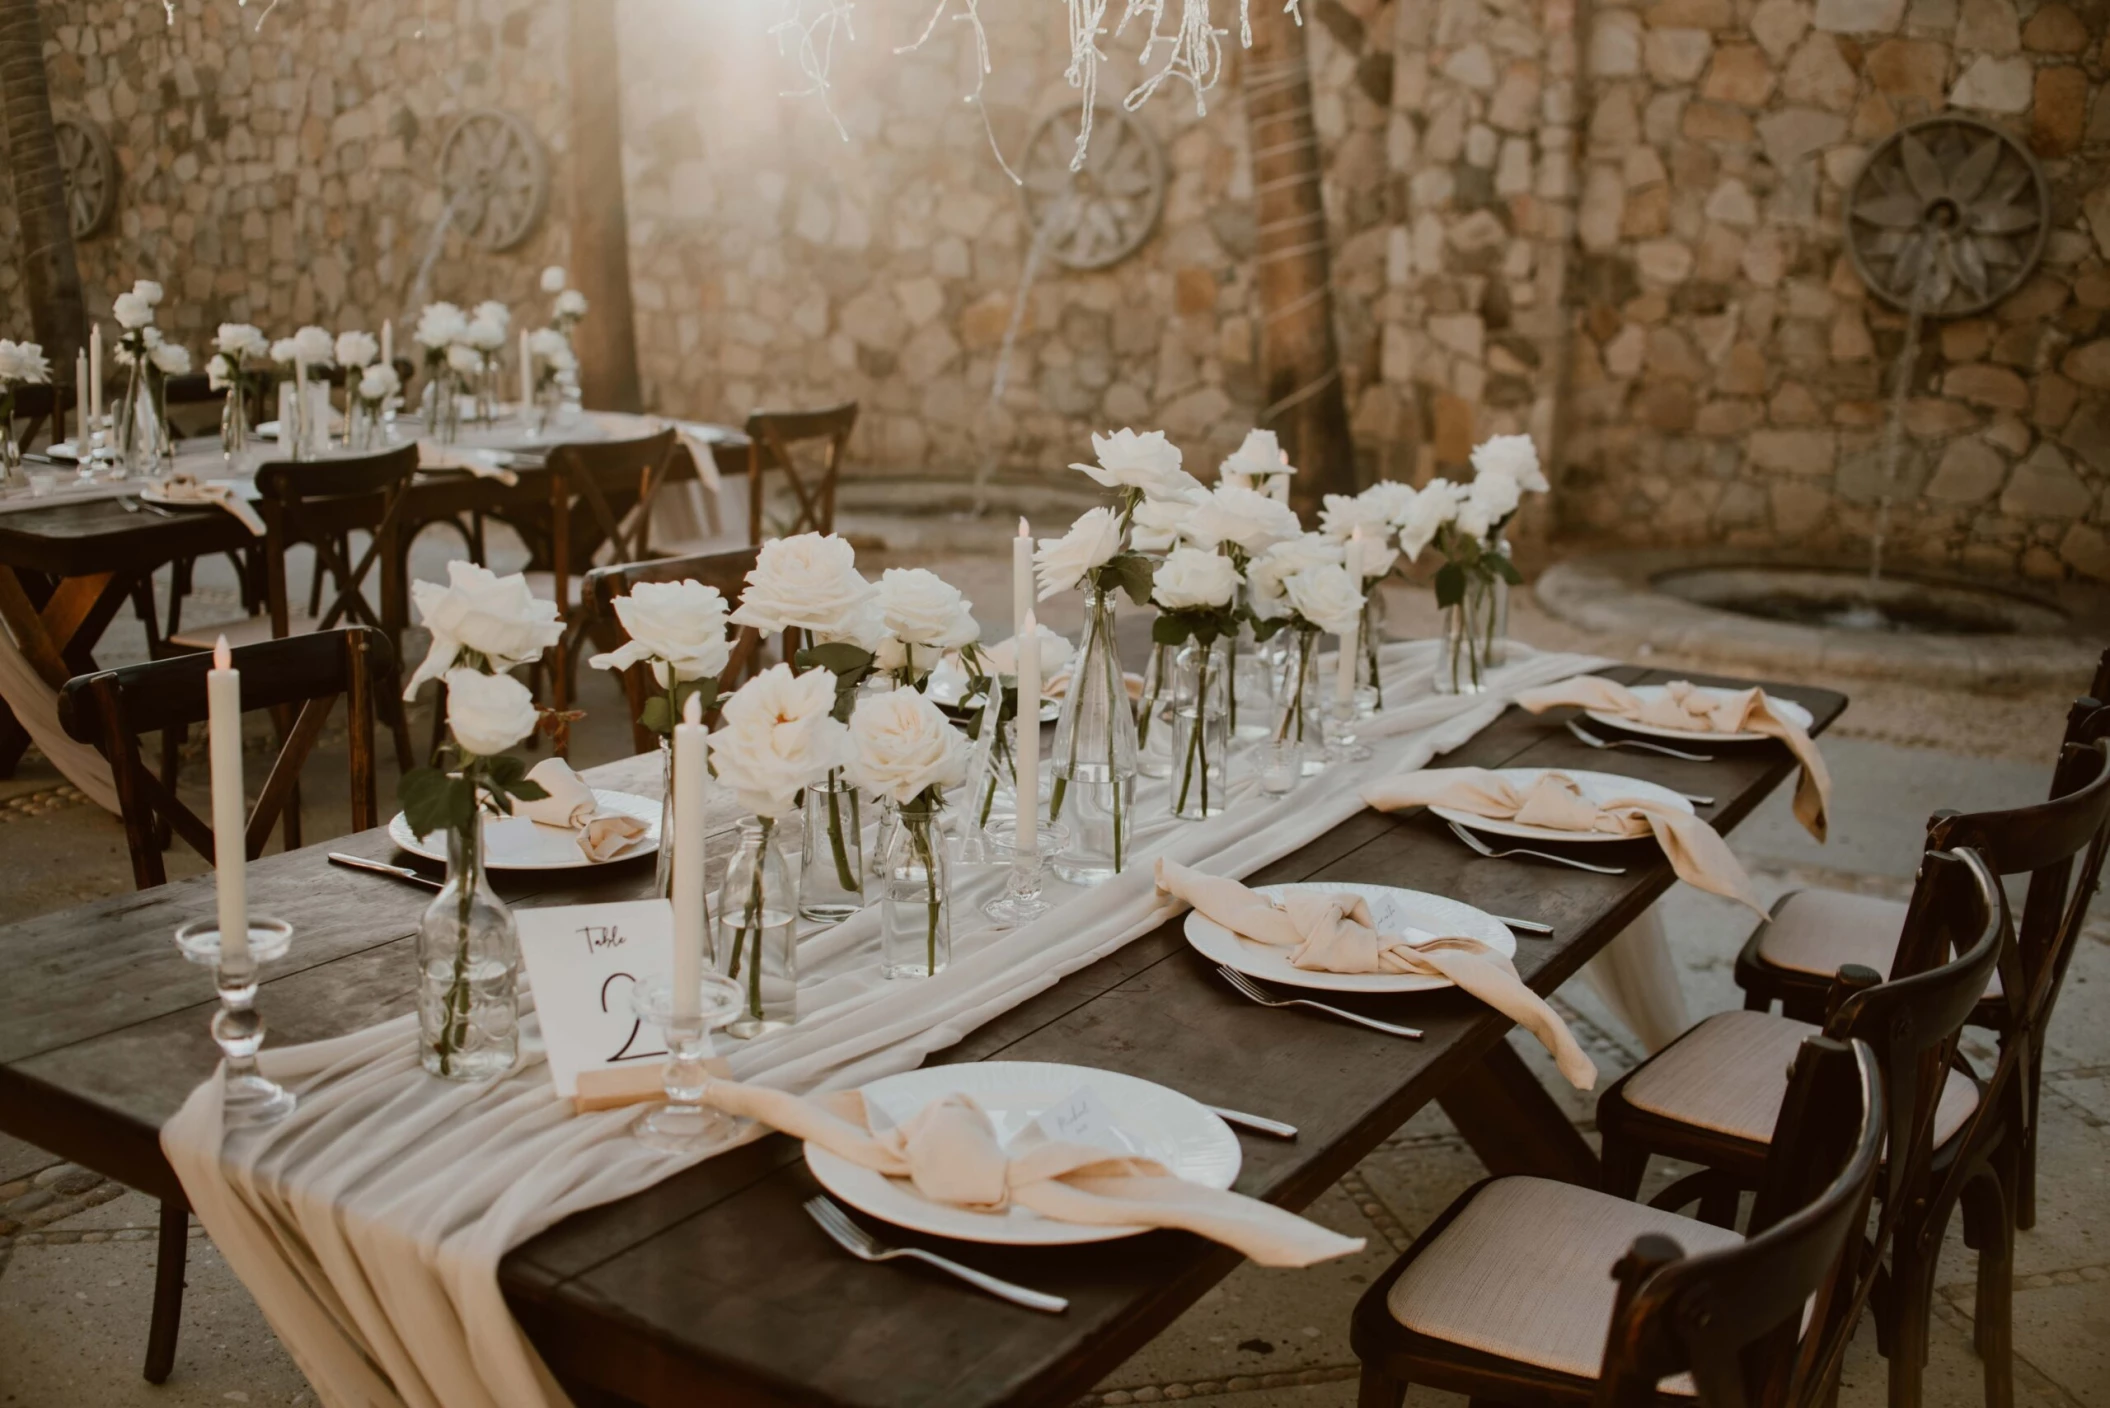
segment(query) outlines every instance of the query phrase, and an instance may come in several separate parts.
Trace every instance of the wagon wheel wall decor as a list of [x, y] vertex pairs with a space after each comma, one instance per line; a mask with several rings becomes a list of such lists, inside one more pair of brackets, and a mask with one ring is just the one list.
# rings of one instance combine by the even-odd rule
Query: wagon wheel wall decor
[[77, 238], [85, 238], [105, 228], [115, 208], [118, 183], [118, 168], [112, 147], [99, 125], [62, 115], [54, 119], [60, 163], [63, 174], [71, 233]]
[[1939, 319], [1967, 316], [1989, 308], [2013, 292], [2036, 266], [2049, 235], [2049, 197], [2038, 163], [2014, 138], [1977, 119], [1944, 114], [1902, 128], [1873, 151], [1856, 179], [1848, 198], [1848, 246], [1856, 269], [1877, 298], [1897, 309]]
[[483, 107], [464, 114], [454, 125], [443, 143], [439, 168], [442, 188], [452, 211], [452, 223], [474, 242], [495, 252], [517, 246], [533, 232], [547, 207], [549, 179], [547, 158], [540, 142], [525, 120], [502, 110]]
[[1037, 125], [1021, 162], [1022, 194], [1027, 214], [1048, 257], [1069, 268], [1087, 270], [1105, 269], [1132, 254], [1151, 236], [1165, 200], [1166, 162], [1158, 141], [1127, 112], [1115, 105], [1094, 105], [1092, 142], [1083, 170], [1070, 171], [1082, 109], [1081, 105], [1052, 112]]

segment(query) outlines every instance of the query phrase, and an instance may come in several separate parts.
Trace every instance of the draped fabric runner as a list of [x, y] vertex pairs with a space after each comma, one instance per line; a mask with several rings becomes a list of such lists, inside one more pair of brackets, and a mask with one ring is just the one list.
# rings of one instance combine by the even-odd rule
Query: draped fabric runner
[[[506, 1308], [495, 1273], [503, 1253], [574, 1212], [639, 1192], [691, 1162], [652, 1151], [628, 1136], [634, 1109], [573, 1116], [536, 1054], [507, 1076], [478, 1086], [431, 1079], [417, 1064], [414, 1013], [337, 1039], [262, 1052], [263, 1070], [300, 1093], [300, 1108], [283, 1123], [260, 1130], [223, 1131], [219, 1082], [204, 1082], [162, 1132], [162, 1144], [199, 1216], [325, 1404], [335, 1408], [527, 1408], [566, 1402]], [[1003, 882], [997, 868], [960, 868], [955, 881], [956, 956], [945, 972], [924, 981], [888, 983], [878, 974], [879, 907], [801, 940], [800, 1022], [724, 1051], [734, 1077], [748, 1085], [803, 1094], [845, 1090], [905, 1069], [1174, 916], [1176, 904], [1156, 891], [1150, 858], [1159, 853], [1219, 875], [1243, 876], [1317, 838], [1363, 808], [1357, 784], [1374, 773], [1412, 770], [1468, 740], [1503, 711], [1514, 691], [1557, 681], [1606, 662], [1516, 648], [1486, 695], [1459, 697], [1432, 693], [1439, 642], [1387, 646], [1382, 656], [1385, 698], [1402, 702], [1359, 731], [1377, 753], [1366, 767], [1330, 769], [1279, 800], [1266, 798], [1251, 775], [1233, 784], [1231, 810], [1202, 824], [1171, 821], [1163, 781], [1138, 783], [1134, 865], [1090, 890], [1050, 883], [1053, 912], [1009, 932], [970, 926]]]
[[1179, 1179], [1156, 1161], [1088, 1145], [1052, 1140], [1006, 1149], [986, 1112], [965, 1093], [933, 1101], [902, 1124], [880, 1133], [870, 1129], [861, 1096], [853, 1090], [814, 1100], [758, 1086], [716, 1079], [705, 1088], [703, 1103], [820, 1145], [843, 1158], [888, 1176], [909, 1179], [927, 1199], [979, 1211], [1000, 1212], [1015, 1204], [1055, 1220], [1095, 1226], [1144, 1226], [1187, 1230], [1233, 1247], [1261, 1266], [1302, 1267], [1362, 1250], [1364, 1240], [1337, 1234], [1277, 1206]]
[[1645, 701], [1622, 684], [1599, 676], [1583, 675], [1548, 687], [1520, 692], [1515, 703], [1534, 714], [1563, 704], [1594, 710], [1650, 726], [1700, 733], [1759, 733], [1781, 740], [1801, 764], [1793, 801], [1794, 814], [1817, 841], [1826, 840], [1830, 794], [1829, 771], [1813, 740], [1758, 687], [1732, 691], [1707, 689], [1686, 681], [1671, 681], [1660, 694]]
[[58, 693], [23, 653], [8, 629], [0, 624], [0, 695], [45, 758], [97, 805], [114, 814], [122, 813], [109, 763], [96, 748], [71, 740], [58, 719]]
[[1743, 868], [1717, 832], [1693, 813], [1640, 797], [1607, 799], [1601, 807], [1585, 798], [1572, 780], [1558, 773], [1543, 774], [1528, 791], [1522, 791], [1498, 773], [1478, 768], [1424, 770], [1410, 775], [1380, 778], [1363, 787], [1363, 799], [1374, 808], [1390, 812], [1417, 806], [1443, 806], [1484, 817], [1558, 830], [1635, 837], [1653, 835], [1680, 878], [1697, 887], [1744, 904], [1765, 919]]
[[528, 771], [526, 778], [543, 786], [548, 795], [536, 801], [514, 801], [513, 812], [538, 824], [572, 831], [583, 854], [594, 861], [608, 860], [650, 829], [644, 822], [627, 815], [602, 813], [593, 791], [563, 759], [549, 757]]
[[1523, 983], [1509, 959], [1476, 939], [1408, 931], [1402, 934], [1380, 933], [1365, 901], [1355, 894], [1291, 891], [1278, 902], [1256, 893], [1236, 880], [1207, 875], [1161, 856], [1156, 863], [1158, 887], [1237, 935], [1261, 944], [1296, 949], [1290, 960], [1297, 967], [1326, 972], [1419, 974], [1444, 977], [1528, 1029], [1551, 1053], [1563, 1075], [1578, 1089], [1592, 1089], [1597, 1070], [1557, 1013]]

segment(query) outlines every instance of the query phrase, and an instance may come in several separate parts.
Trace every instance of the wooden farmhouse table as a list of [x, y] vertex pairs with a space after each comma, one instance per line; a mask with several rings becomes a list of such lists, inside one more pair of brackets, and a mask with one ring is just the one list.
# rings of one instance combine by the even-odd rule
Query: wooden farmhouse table
[[[507, 1255], [499, 1273], [509, 1303], [541, 1355], [580, 1404], [857, 1405], [861, 1408], [1068, 1404], [1151, 1338], [1239, 1263], [1233, 1251], [1169, 1231], [1087, 1246], [1019, 1250], [934, 1241], [951, 1257], [1070, 1300], [1064, 1315], [1032, 1313], [904, 1264], [869, 1265], [847, 1258], [800, 1210], [817, 1188], [794, 1141], [773, 1135], [555, 1226]], [[934, 1059], [1060, 1061], [1117, 1070], [1300, 1127], [1295, 1142], [1244, 1135], [1239, 1192], [1302, 1209], [1429, 1101], [1437, 1100], [1490, 1169], [1595, 1184], [1596, 1158], [1504, 1039], [1511, 1021], [1458, 991], [1333, 1000], [1426, 1031], [1422, 1041], [1401, 1040], [1305, 1011], [1262, 1009], [1237, 996], [1187, 944], [1174, 920], [995, 1019]], [[214, 1067], [209, 981], [179, 957], [170, 937], [179, 924], [214, 912], [209, 874], [0, 928], [0, 1129], [164, 1199], [183, 1196], [159, 1149], [156, 1132]], [[1589, 858], [1626, 865], [1621, 877], [1473, 854], [1427, 813], [1363, 813], [1251, 877], [1250, 883], [1332, 880], [1411, 886], [1554, 927], [1550, 939], [1519, 935], [1516, 968], [1538, 993], [1552, 993], [1664, 892], [1674, 875], [1650, 841], [1588, 846]], [[251, 911], [291, 920], [297, 933], [289, 956], [268, 968], [260, 1003], [276, 1046], [346, 1034], [408, 1010], [413, 999], [412, 937], [426, 892], [325, 863], [326, 849], [398, 859], [382, 829], [253, 863]], [[1718, 798], [1701, 812], [1726, 834], [1794, 770], [1779, 744], [1718, 746], [1712, 763], [1589, 751], [1562, 728], [1565, 709], [1537, 718], [1512, 708], [1441, 764], [1610, 770]], [[638, 897], [650, 888], [652, 866], [614, 866], [591, 877], [499, 875], [500, 890], [518, 907]], [[1845, 708], [1840, 693], [1769, 684], [1769, 691], [1809, 706], [1821, 731]], [[601, 769], [603, 785], [656, 786], [656, 759]], [[1666, 680], [1666, 672], [1621, 666], [1605, 673], [1633, 684]]]

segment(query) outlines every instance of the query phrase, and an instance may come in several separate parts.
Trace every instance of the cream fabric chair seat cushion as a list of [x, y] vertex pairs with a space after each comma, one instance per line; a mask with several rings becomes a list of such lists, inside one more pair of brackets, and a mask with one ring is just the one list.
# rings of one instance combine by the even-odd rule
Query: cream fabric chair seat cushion
[[[169, 639], [169, 644], [196, 650], [213, 649], [218, 638], [224, 635], [232, 648], [267, 642], [274, 638], [271, 619], [268, 614], [239, 620], [184, 628]], [[318, 629], [320, 617], [303, 612], [291, 612], [288, 619], [288, 637], [313, 633]]]
[[[1587, 1379], [1597, 1377], [1618, 1291], [1610, 1270], [1639, 1236], [1653, 1232], [1671, 1237], [1690, 1256], [1741, 1244], [1739, 1233], [1568, 1184], [1529, 1177], [1506, 1177], [1487, 1183], [1397, 1280], [1386, 1301], [1398, 1323], [1422, 1335]], [[1664, 1391], [1689, 1395], [1696, 1391], [1686, 1375], [1663, 1382]]]
[[[1907, 913], [1906, 903], [1839, 891], [1812, 889], [1792, 892], [1785, 897], [1759, 935], [1758, 954], [1766, 962], [1778, 968], [1831, 978], [1843, 964], [1858, 963], [1888, 977]], [[1986, 990], [1989, 997], [2001, 992], [1997, 969]]]
[[[1624, 1086], [1625, 1100], [1634, 1107], [1685, 1124], [1768, 1145], [1787, 1089], [1787, 1069], [1803, 1038], [1820, 1032], [1818, 1027], [1772, 1014], [1737, 1010], [1711, 1016], [1635, 1070]], [[1952, 1070], [1936, 1110], [1934, 1136], [1937, 1147], [1958, 1132], [1978, 1105], [1977, 1083]]]

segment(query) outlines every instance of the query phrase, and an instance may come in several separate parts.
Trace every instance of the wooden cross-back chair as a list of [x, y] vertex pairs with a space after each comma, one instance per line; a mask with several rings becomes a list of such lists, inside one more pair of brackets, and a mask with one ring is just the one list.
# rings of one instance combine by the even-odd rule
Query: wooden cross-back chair
[[[750, 544], [759, 545], [767, 536], [790, 536], [809, 531], [825, 533], [833, 532], [837, 489], [845, 448], [856, 423], [859, 407], [855, 401], [810, 411], [756, 411], [749, 416], [744, 429], [749, 439], [748, 472]], [[765, 476], [780, 472], [794, 495], [795, 519], [779, 532], [772, 532], [764, 521]], [[814, 442], [821, 442], [819, 469], [800, 467], [793, 447]]]
[[[717, 590], [731, 609], [737, 609], [748, 573], [753, 569], [760, 550], [752, 547], [599, 568], [587, 574], [586, 593], [594, 614], [590, 628], [604, 649], [612, 649], [626, 638], [617, 609], [617, 602], [642, 584], [694, 581]], [[659, 689], [648, 664], [639, 663], [621, 673], [632, 725], [634, 746], [640, 754], [655, 747], [659, 736], [639, 721], [646, 699]], [[756, 669], [760, 662], [762, 635], [755, 627], [738, 627], [720, 683], [721, 694], [732, 689]], [[705, 722], [715, 724], [716, 710]]]
[[41, 434], [48, 429], [51, 443], [66, 439], [67, 415], [75, 407], [76, 391], [70, 384], [53, 382], [22, 385], [14, 394], [13, 414], [17, 423], [26, 423], [15, 442], [27, 451]]
[[[1884, 1133], [1884, 1099], [1874, 1054], [1864, 1045], [1813, 1035], [1797, 1050], [1779, 1123], [1779, 1144], [1747, 1237], [1588, 1189], [1526, 1176], [1487, 1179], [1461, 1195], [1363, 1295], [1352, 1317], [1351, 1344], [1362, 1366], [1358, 1408], [1398, 1408], [1414, 1383], [1470, 1395], [1474, 1404], [1597, 1405], [1601, 1408], [1818, 1408], [1828, 1402], [1868, 1271], [1858, 1250]], [[1691, 1377], [1684, 1392], [1658, 1386], [1681, 1373]]]

